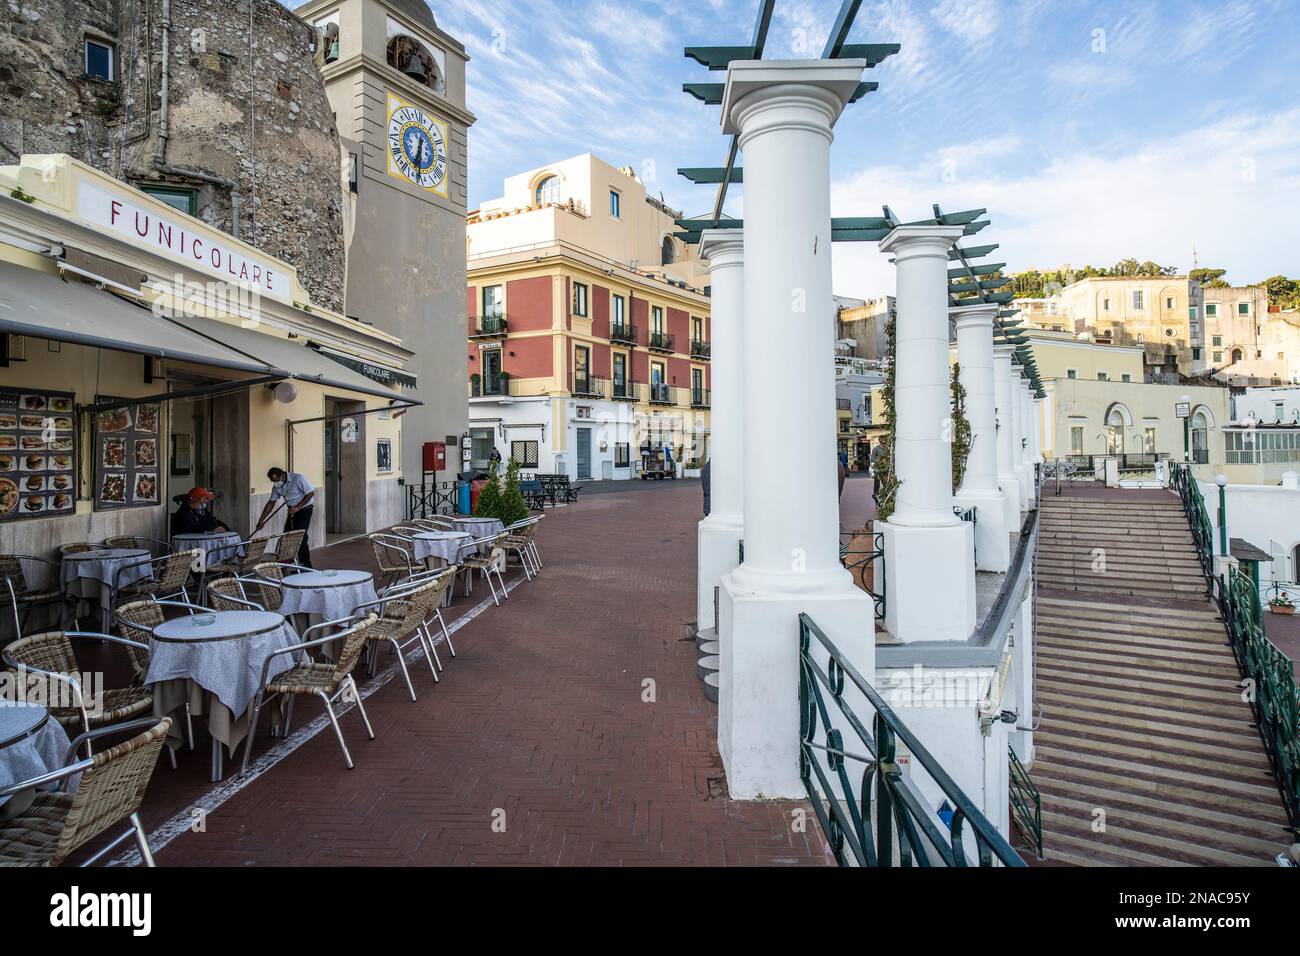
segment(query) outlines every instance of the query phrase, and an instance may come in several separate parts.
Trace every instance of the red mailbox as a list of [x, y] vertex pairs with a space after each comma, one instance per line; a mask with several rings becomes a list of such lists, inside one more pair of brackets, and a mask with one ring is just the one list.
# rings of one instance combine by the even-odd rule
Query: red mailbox
[[446, 470], [446, 442], [425, 442], [423, 446], [423, 472], [440, 472]]

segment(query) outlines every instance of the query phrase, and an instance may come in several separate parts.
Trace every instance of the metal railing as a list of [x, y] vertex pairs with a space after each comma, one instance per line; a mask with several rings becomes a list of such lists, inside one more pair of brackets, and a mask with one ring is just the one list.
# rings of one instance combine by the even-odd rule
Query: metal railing
[[605, 397], [607, 380], [603, 378], [593, 376], [575, 377], [572, 395], [576, 397], [588, 397], [601, 398]]
[[1009, 761], [1010, 795], [1011, 818], [1039, 858], [1043, 858], [1043, 843], [1041, 809], [1041, 796], [1028, 771], [1020, 761], [1013, 748], [1008, 747]]
[[978, 536], [977, 528], [978, 514], [978, 509], [974, 506], [964, 509], [958, 506], [954, 506], [953, 509], [954, 514], [959, 517], [962, 522], [968, 522], [972, 525], [974, 545], [973, 550], [976, 566], [978, 566], [977, 546]]
[[491, 337], [504, 335], [508, 334], [508, 318], [505, 314], [483, 315], [474, 320], [469, 333], [469, 338]]
[[672, 387], [663, 383], [651, 383], [649, 387], [649, 404], [676, 404]]
[[1171, 465], [1171, 487], [1179, 494], [1193, 534], [1195, 549], [1206, 576], [1209, 592], [1217, 604], [1246, 689], [1260, 736], [1268, 755], [1291, 827], [1300, 831], [1300, 692], [1295, 679], [1294, 663], [1267, 638], [1259, 590], [1251, 578], [1235, 566], [1228, 570], [1226, 582], [1214, 574], [1213, 530], [1198, 483], [1188, 464]]
[[616, 323], [611, 326], [610, 337], [611, 342], [635, 345], [637, 330], [635, 326], [625, 322], [626, 323]]
[[692, 339], [690, 347], [690, 356], [693, 358], [711, 358], [711, 343], [707, 341], [699, 339]]
[[485, 378], [479, 377], [470, 377], [470, 398], [509, 396], [519, 395], [519, 383], [512, 377], [503, 374], [494, 376], [490, 375]]
[[[838, 865], [871, 867], [968, 866], [965, 833], [972, 835], [978, 865], [1020, 867], [1026, 863], [872, 687], [807, 614], [800, 614], [800, 777]], [[938, 814], [899, 765], [897, 750], [899, 742], [910, 756], [913, 769], [924, 769], [942, 793], [952, 813], [948, 821]], [[846, 679], [874, 711], [871, 732], [845, 699]], [[849, 763], [862, 767], [860, 777], [849, 774]], [[840, 724], [857, 740], [850, 748]], [[824, 653], [828, 661], [825, 667], [816, 658]]]
[[853, 577], [856, 585], [867, 593], [873, 599], [876, 622], [885, 621], [886, 601], [886, 569], [882, 532], [871, 532], [869, 550], [855, 549], [854, 539], [858, 532], [840, 532], [840, 561]]
[[627, 401], [633, 401], [637, 400], [638, 394], [637, 390], [638, 384], [630, 379], [622, 380], [615, 378], [612, 383], [611, 395], [614, 400]]
[[701, 388], [692, 388], [691, 393], [691, 406], [695, 408], [706, 408], [710, 407], [710, 390]]
[[674, 352], [674, 335], [660, 331], [653, 331], [649, 334], [648, 345], [648, 349], [659, 351]]
[[412, 520], [416, 518], [426, 518], [432, 515], [446, 515], [455, 513], [456, 501], [455, 482], [443, 481], [434, 483], [407, 485], [407, 507], [406, 520]]

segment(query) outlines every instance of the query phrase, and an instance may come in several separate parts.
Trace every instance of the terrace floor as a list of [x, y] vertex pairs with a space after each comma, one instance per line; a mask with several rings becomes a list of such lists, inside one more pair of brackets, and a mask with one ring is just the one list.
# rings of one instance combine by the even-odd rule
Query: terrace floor
[[[729, 799], [716, 743], [716, 706], [704, 699], [693, 632], [696, 523], [700, 516], [700, 485], [632, 482], [627, 489], [582, 498], [577, 504], [548, 511], [540, 538], [546, 569], [532, 584], [513, 579], [511, 599], [495, 608], [481, 580], [470, 599], [458, 594], [448, 620], [458, 657], [439, 647], [446, 669], [435, 686], [422, 659], [411, 667], [419, 701], [412, 703], [386, 651], [376, 677], [360, 685], [378, 739], [367, 742], [355, 712], [340, 719], [357, 767], [348, 771], [319, 705], [299, 700], [293, 735], [285, 742], [259, 735], [250, 774], [212, 785], [204, 740], [194, 752], [181, 751], [178, 771], [160, 762], [142, 812], [159, 865], [717, 865], [828, 864], [829, 857], [810, 813], [805, 832], [797, 832], [792, 811], [808, 804], [787, 802], [741, 803]], [[341, 544], [315, 553], [317, 567], [374, 567], [365, 541]], [[869, 504], [870, 481], [852, 481], [844, 491], [863, 492]], [[643, 700], [648, 680], [653, 682], [653, 701]]]

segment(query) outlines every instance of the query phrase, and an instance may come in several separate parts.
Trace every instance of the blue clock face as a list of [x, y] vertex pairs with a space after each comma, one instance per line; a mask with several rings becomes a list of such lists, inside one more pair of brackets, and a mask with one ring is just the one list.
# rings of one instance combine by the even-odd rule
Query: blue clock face
[[432, 142], [425, 130], [417, 126], [410, 126], [403, 132], [402, 145], [407, 158], [416, 169], [424, 171], [434, 164], [435, 150]]

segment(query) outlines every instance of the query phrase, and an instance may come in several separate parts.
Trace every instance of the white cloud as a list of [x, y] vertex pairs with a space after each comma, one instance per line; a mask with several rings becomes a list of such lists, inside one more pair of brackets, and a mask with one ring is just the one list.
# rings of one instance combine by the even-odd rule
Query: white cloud
[[999, 26], [1000, 10], [995, 0], [944, 0], [931, 10], [931, 14], [943, 28], [965, 42], [974, 45], [982, 44], [993, 37]]
[[[972, 176], [959, 167], [956, 182], [944, 182], [938, 174], [945, 151], [938, 151], [916, 168], [893, 165], [865, 169], [834, 187], [832, 198], [835, 215], [871, 215], [887, 202], [901, 218], [925, 218], [933, 201], [951, 210], [987, 207], [993, 224], [970, 243], [999, 242], [998, 258], [1014, 269], [1055, 267], [1065, 263], [1109, 265], [1128, 255], [1189, 269], [1193, 243], [1203, 264], [1227, 268], [1232, 281], [1247, 282], [1294, 270], [1293, 250], [1300, 241], [1300, 221], [1281, 212], [1300, 208], [1300, 109], [1283, 113], [1239, 115], [1176, 136], [1122, 148], [1100, 142], [1087, 151], [1043, 145], [1044, 157], [1023, 175], [1003, 176], [979, 162]], [[836, 293], [869, 297], [893, 290], [893, 269], [871, 243], [836, 246]], [[989, 155], [987, 144], [953, 148], [958, 154]]]

